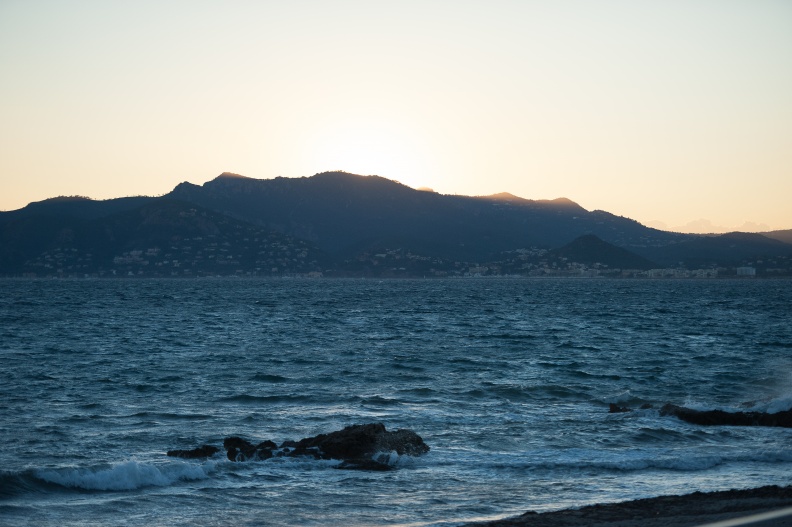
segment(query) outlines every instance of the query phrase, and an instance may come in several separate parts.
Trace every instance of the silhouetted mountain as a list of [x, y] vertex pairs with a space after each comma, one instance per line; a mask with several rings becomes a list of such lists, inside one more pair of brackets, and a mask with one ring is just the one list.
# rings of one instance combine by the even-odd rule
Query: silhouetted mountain
[[780, 230], [765, 232], [761, 234], [769, 238], [777, 240], [788, 244], [792, 244], [792, 229], [788, 230]]
[[37, 216], [60, 216], [87, 219], [94, 219], [136, 208], [153, 201], [158, 198], [141, 196], [120, 198], [105, 200], [94, 200], [79, 196], [62, 196], [31, 203], [22, 209], [6, 212], [0, 212], [0, 224], [12, 220]]
[[592, 266], [601, 265], [617, 269], [631, 269], [644, 270], [660, 267], [656, 264], [629, 251], [605, 242], [593, 234], [589, 234], [580, 237], [563, 247], [550, 251], [551, 256], [559, 258], [565, 258], [571, 261]]
[[527, 205], [539, 208], [543, 207], [548, 209], [561, 210], [567, 209], [571, 212], [585, 213], [587, 211], [575, 202], [566, 198], [559, 198], [551, 200], [531, 200], [519, 197], [507, 192], [500, 193], [487, 196], [478, 196], [477, 199], [498, 202], [502, 202], [523, 205]]
[[629, 248], [666, 245], [686, 238], [682, 235], [649, 229], [630, 219], [618, 217], [602, 211], [589, 212], [569, 200], [532, 201], [505, 195], [482, 197], [450, 196], [415, 190], [393, 181], [375, 176], [360, 176], [339, 172], [329, 172], [306, 178], [278, 178], [271, 180], [240, 179], [225, 174], [201, 186], [185, 183], [179, 184], [169, 197], [191, 202], [316, 243], [320, 248], [340, 258], [348, 258], [361, 252], [400, 247], [431, 256], [472, 261], [485, 261], [504, 251], [530, 247], [557, 248], [584, 234], [592, 233], [613, 244]]
[[[719, 236], [679, 234], [648, 228], [635, 221], [602, 211], [588, 211], [569, 199], [529, 200], [505, 193], [479, 197], [456, 196], [416, 190], [379, 176], [360, 176], [342, 172], [328, 172], [305, 178], [280, 178], [261, 180], [225, 173], [201, 186], [182, 182], [169, 195], [159, 198], [142, 197], [97, 201], [80, 198], [59, 198], [33, 203], [18, 211], [0, 212], [0, 275], [27, 272], [81, 272], [88, 269], [149, 274], [151, 269], [184, 273], [182, 262], [189, 260], [191, 272], [229, 274], [237, 273], [280, 274], [331, 270], [337, 274], [379, 276], [489, 274], [552, 274], [568, 263], [638, 269], [657, 266], [694, 268], [744, 265], [759, 260], [782, 269], [792, 267], [792, 246], [763, 236], [736, 233]], [[219, 265], [217, 256], [232, 256]]]
[[792, 246], [756, 233], [729, 233], [721, 235], [692, 236], [685, 240], [663, 247], [653, 247], [641, 253], [664, 266], [678, 266], [690, 268], [703, 268], [715, 266], [734, 266], [747, 259], [792, 254]]

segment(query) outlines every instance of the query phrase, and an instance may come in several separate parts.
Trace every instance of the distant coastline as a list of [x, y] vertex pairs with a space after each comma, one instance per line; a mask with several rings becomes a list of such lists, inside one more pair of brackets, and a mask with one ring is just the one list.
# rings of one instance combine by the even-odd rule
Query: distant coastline
[[673, 278], [771, 277], [792, 276], [792, 231], [757, 234], [689, 235], [656, 230], [603, 211], [589, 211], [568, 199], [530, 200], [506, 194], [480, 197], [450, 196], [416, 190], [385, 178], [334, 172], [297, 179], [258, 180], [225, 174], [202, 186], [182, 183], [167, 195], [157, 198], [142, 197], [97, 201], [76, 197], [45, 200], [16, 211], [0, 213], [0, 276], [49, 277], [128, 277], [279, 276], [391, 278], [509, 276], [544, 277]]

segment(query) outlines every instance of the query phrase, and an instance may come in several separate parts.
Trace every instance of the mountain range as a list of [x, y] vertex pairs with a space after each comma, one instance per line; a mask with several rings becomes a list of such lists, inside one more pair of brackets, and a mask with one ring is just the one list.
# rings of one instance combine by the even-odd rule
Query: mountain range
[[588, 211], [569, 199], [529, 200], [506, 193], [480, 197], [443, 195], [427, 190], [416, 190], [386, 178], [328, 171], [311, 177], [262, 180], [226, 173], [202, 185], [182, 183], [165, 196], [121, 198], [99, 201], [82, 198], [55, 198], [30, 204], [19, 210], [0, 213], [0, 276], [126, 275], [161, 276], [322, 274], [352, 276], [442, 276], [472, 274], [571, 274], [593, 269], [610, 272], [662, 268], [729, 270], [750, 264], [766, 274], [788, 274], [792, 265], [792, 230], [758, 234], [735, 233], [713, 236], [674, 233], [650, 228], [633, 220], [601, 211]]

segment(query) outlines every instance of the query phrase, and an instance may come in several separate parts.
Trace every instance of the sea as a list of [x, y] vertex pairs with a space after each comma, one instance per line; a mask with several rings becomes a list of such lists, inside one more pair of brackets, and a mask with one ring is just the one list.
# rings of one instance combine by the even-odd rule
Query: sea
[[[700, 409], [778, 411], [792, 408], [792, 280], [488, 279], [171, 279], [0, 280], [0, 525], [15, 526], [326, 526], [451, 526], [473, 521], [672, 494], [792, 484], [792, 429], [693, 425], [658, 412], [668, 402]], [[387, 455], [390, 471], [340, 470], [338, 461], [280, 457], [261, 461], [231, 462], [222, 452], [208, 459], [168, 458], [166, 451], [221, 444], [228, 435], [280, 443], [371, 422], [416, 431], [432, 449], [422, 457]], [[635, 410], [609, 414], [610, 402]]]

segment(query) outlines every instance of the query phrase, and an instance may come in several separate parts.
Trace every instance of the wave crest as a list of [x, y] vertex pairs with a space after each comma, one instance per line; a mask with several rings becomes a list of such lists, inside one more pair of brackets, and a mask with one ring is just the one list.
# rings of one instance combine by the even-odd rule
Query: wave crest
[[131, 490], [151, 486], [166, 486], [171, 485], [178, 481], [185, 481], [206, 479], [214, 467], [214, 463], [208, 462], [200, 465], [185, 463], [158, 465], [133, 461], [128, 461], [105, 468], [79, 468], [40, 470], [35, 473], [35, 477], [45, 481], [66, 487], [90, 490], [115, 491]]

